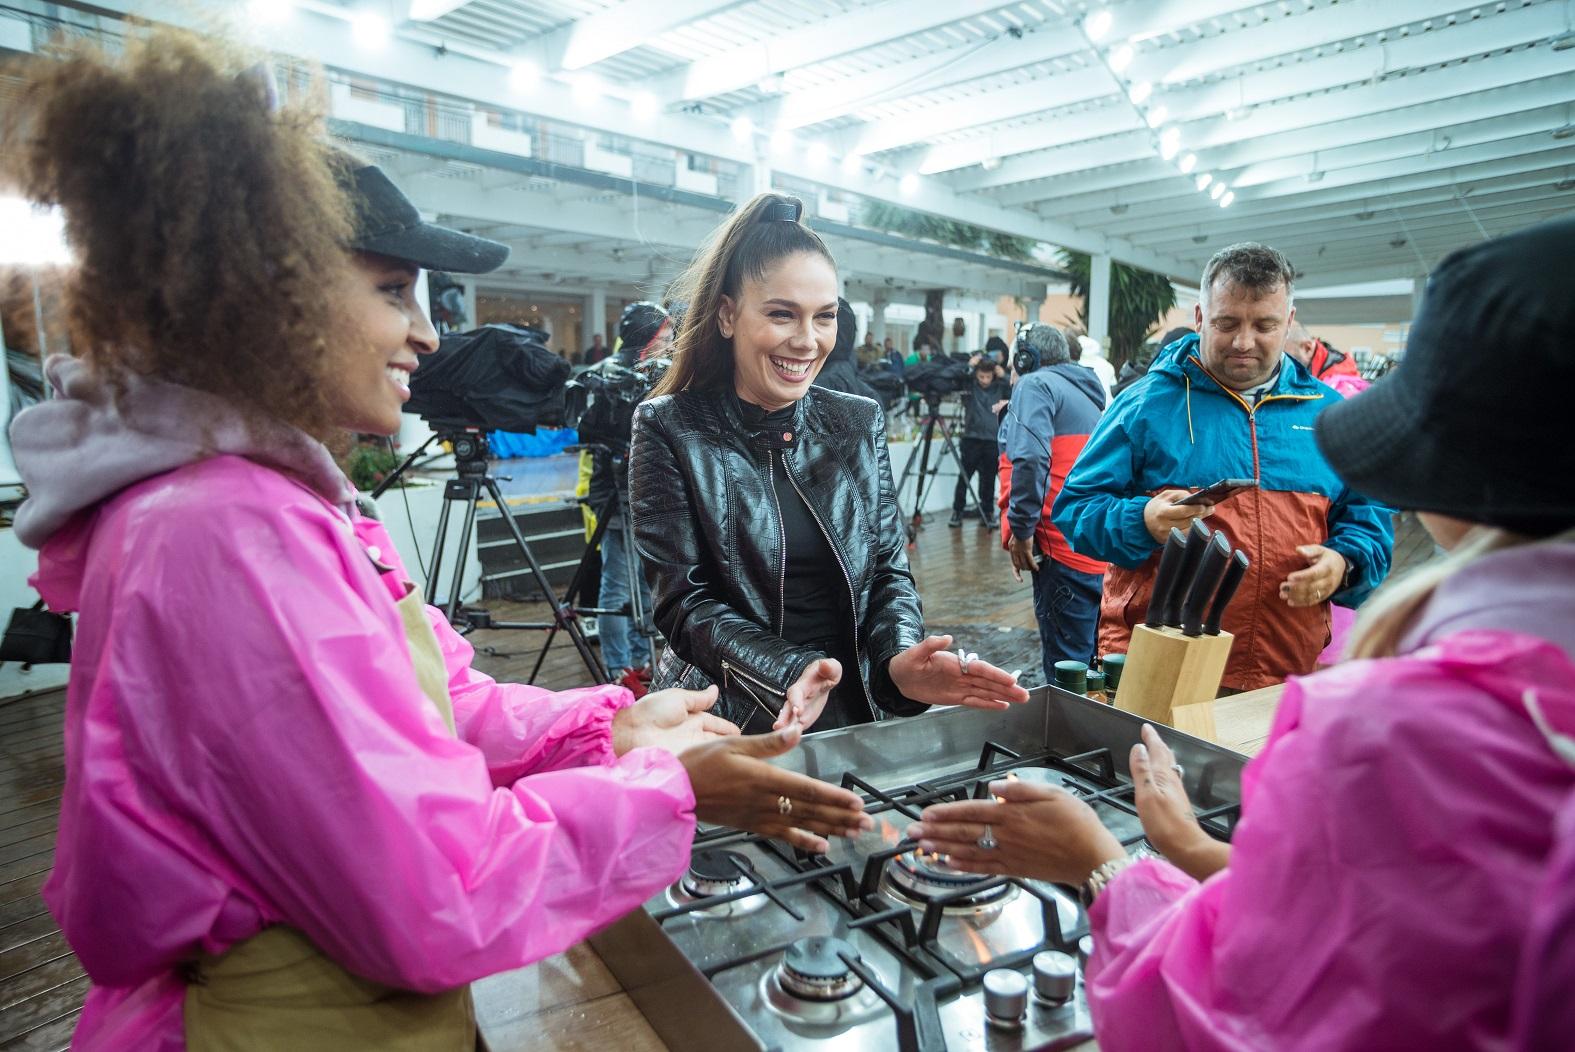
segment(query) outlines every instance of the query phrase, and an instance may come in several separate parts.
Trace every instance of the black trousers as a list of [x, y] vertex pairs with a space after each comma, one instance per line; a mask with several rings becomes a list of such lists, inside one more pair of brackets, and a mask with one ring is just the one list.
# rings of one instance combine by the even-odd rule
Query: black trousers
[[992, 440], [963, 437], [960, 442], [962, 470], [957, 482], [954, 494], [954, 512], [961, 513], [972, 506], [973, 499], [969, 485], [970, 479], [977, 477], [977, 491], [984, 504], [985, 515], [993, 518], [995, 514], [996, 492], [996, 482], [998, 475], [998, 457], [996, 443]]

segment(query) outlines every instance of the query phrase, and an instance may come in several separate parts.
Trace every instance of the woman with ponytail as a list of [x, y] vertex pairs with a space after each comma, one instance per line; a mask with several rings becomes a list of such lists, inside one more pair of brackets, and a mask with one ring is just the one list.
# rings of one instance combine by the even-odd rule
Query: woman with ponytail
[[272, 105], [266, 73], [216, 40], [165, 33], [128, 41], [120, 58], [73, 50], [21, 66], [0, 145], [6, 178], [34, 200], [61, 206], [76, 257], [68, 309], [76, 358], [51, 357], [46, 370], [59, 396], [18, 415], [10, 436], [29, 494], [14, 520], [18, 538], [40, 551], [34, 584], [53, 609], [79, 614], [65, 721], [65, 782], [54, 867], [42, 894], [93, 982], [72, 1045], [80, 1049], [475, 1050], [468, 982], [554, 954], [629, 911], [685, 870], [697, 818], [780, 836], [809, 851], [866, 822], [858, 796], [764, 763], [793, 745], [795, 730], [747, 739], [708, 712], [715, 694], [672, 690], [641, 699], [611, 685], [558, 693], [495, 682], [470, 668], [471, 649], [433, 608], [424, 608], [386, 532], [362, 514], [332, 454], [350, 432], [396, 432], [412, 370], [438, 343], [414, 291], [422, 267], [480, 274], [503, 263], [506, 246], [428, 224], [383, 173], [327, 146], [319, 120]]
[[653, 581], [656, 624], [670, 644], [654, 676], [654, 687], [722, 688], [717, 712], [745, 727], [827, 729], [922, 712], [932, 703], [999, 708], [1028, 697], [1012, 676], [984, 661], [947, 652], [951, 637], [925, 637], [920, 603], [905, 552], [906, 539], [894, 493], [882, 409], [870, 399], [811, 386], [837, 341], [839, 286], [835, 263], [821, 239], [801, 221], [802, 204], [793, 198], [767, 192], [746, 204], [714, 234], [672, 294], [688, 303], [671, 368], [635, 417], [629, 496], [636, 541]]
[[[1575, 220], [1563, 219], [1461, 250], [1432, 274], [1400, 368], [1361, 396], [1330, 408], [1316, 422], [1323, 455], [1354, 490], [1417, 515], [1449, 555], [1383, 587], [1361, 611], [1346, 663], [1287, 684], [1268, 741], [1243, 774], [1241, 813], [1230, 847], [1209, 839], [1197, 825], [1169, 751], [1149, 727], [1129, 759], [1146, 837], [1165, 857], [1131, 860], [1085, 805], [1065, 794], [1024, 783], [996, 783], [1004, 801], [932, 806], [911, 834], [964, 870], [1025, 875], [1083, 887], [1095, 942], [1086, 977], [1096, 1034], [1104, 1050], [1397, 1049], [1549, 1050], [1570, 1048], [1575, 1029], [1575, 563], [1575, 455], [1567, 434], [1567, 403], [1575, 382], [1569, 335], [1575, 328]], [[982, 852], [974, 841], [989, 822], [1000, 847]]]

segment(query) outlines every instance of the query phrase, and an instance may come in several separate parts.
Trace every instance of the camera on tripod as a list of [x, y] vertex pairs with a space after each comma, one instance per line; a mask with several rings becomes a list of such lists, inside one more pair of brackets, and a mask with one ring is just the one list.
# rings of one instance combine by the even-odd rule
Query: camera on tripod
[[907, 367], [905, 378], [909, 390], [922, 396], [927, 402], [934, 404], [951, 394], [963, 391], [970, 380], [972, 371], [969, 365], [970, 356], [963, 352], [952, 352]]

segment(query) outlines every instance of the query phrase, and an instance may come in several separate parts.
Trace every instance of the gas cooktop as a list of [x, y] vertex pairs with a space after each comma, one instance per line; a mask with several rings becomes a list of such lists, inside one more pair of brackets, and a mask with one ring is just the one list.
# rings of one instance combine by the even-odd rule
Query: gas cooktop
[[[1041, 687], [1027, 704], [1002, 713], [955, 709], [808, 736], [781, 764], [861, 792], [876, 827], [854, 839], [834, 839], [828, 856], [812, 856], [757, 836], [703, 826], [696, 838], [690, 869], [681, 880], [590, 941], [658, 1033], [674, 1050], [883, 1050], [921, 1052], [967, 1049], [1061, 1049], [1093, 1035], [1080, 975], [1089, 951], [1087, 920], [1071, 889], [1033, 880], [978, 876], [954, 870], [943, 856], [922, 853], [902, 833], [928, 803], [986, 796], [991, 779], [1010, 778], [1054, 784], [1085, 798], [1129, 850], [1144, 843], [1125, 759], [1143, 721], [1108, 706], [1050, 687]], [[1176, 753], [1201, 822], [1215, 836], [1228, 840], [1239, 812], [1241, 756], [1167, 728], [1159, 729]]]

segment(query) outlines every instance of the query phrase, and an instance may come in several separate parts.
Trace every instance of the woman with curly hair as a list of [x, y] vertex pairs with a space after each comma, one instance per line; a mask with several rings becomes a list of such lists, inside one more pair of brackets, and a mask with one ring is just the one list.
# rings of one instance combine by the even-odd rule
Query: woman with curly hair
[[41, 552], [34, 583], [53, 608], [79, 612], [66, 719], [66, 779], [54, 870], [42, 893], [94, 983], [74, 1040], [82, 1048], [474, 1049], [468, 982], [558, 952], [637, 905], [683, 871], [697, 818], [782, 836], [808, 850], [866, 823], [857, 796], [764, 763], [793, 744], [794, 731], [748, 739], [708, 712], [715, 693], [667, 690], [636, 703], [619, 687], [562, 692], [495, 683], [470, 668], [471, 648], [419, 600], [386, 533], [355, 510], [354, 492], [329, 453], [347, 431], [393, 433], [413, 369], [437, 339], [414, 297], [420, 267], [483, 273], [504, 261], [505, 246], [427, 224], [382, 172], [329, 149], [308, 117], [272, 107], [265, 79], [213, 40], [163, 34], [129, 46], [118, 60], [81, 52], [31, 66], [0, 143], [12, 179], [31, 199], [61, 205], [78, 260], [68, 303], [77, 359], [51, 358], [47, 370], [61, 397], [19, 415], [11, 434], [30, 493], [15, 521], [19, 537]]

